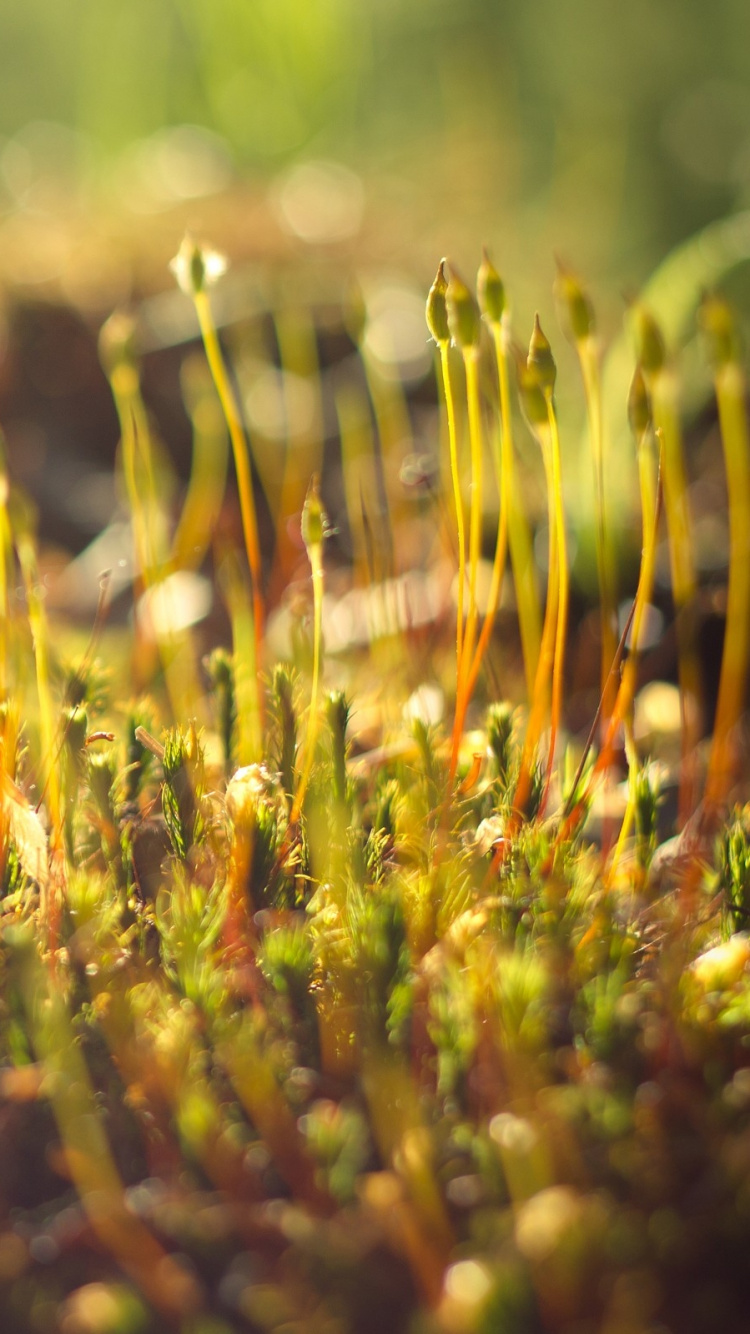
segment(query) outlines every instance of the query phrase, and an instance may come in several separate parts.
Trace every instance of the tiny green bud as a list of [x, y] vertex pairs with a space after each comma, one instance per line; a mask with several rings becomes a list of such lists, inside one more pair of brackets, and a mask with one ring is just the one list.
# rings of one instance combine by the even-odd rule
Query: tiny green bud
[[478, 272], [477, 285], [477, 292], [480, 309], [482, 314], [490, 324], [500, 324], [506, 308], [506, 298], [504, 284], [498, 272], [490, 260], [487, 249], [483, 247], [483, 259]]
[[123, 366], [129, 370], [137, 368], [138, 361], [135, 319], [131, 315], [123, 311], [116, 311], [109, 317], [100, 330], [99, 339], [99, 355], [102, 366], [109, 379]]
[[227, 262], [224, 256], [209, 248], [202, 246], [186, 234], [176, 257], [170, 263], [170, 267], [181, 289], [186, 295], [194, 297], [201, 293], [223, 275], [227, 267]]
[[636, 439], [640, 439], [652, 424], [652, 414], [650, 398], [643, 373], [640, 364], [637, 364], [634, 372], [629, 391], [627, 407], [629, 424]]
[[431, 336], [438, 345], [450, 342], [450, 330], [448, 320], [446, 297], [448, 286], [445, 270], [446, 261], [442, 259], [439, 264], [436, 276], [428, 295], [426, 306], [426, 321]]
[[732, 363], [737, 364], [741, 359], [740, 339], [732, 310], [728, 303], [722, 298], [714, 294], [707, 294], [702, 301], [699, 311], [699, 324], [706, 338], [709, 358], [714, 368], [718, 369]]
[[330, 532], [326, 513], [320, 499], [318, 474], [314, 474], [310, 482], [303, 507], [301, 523], [302, 538], [307, 549], [321, 545]]
[[553, 394], [556, 378], [556, 366], [549, 342], [543, 333], [537, 313], [530, 342], [527, 360], [527, 368], [535, 377], [538, 387], [544, 395]]
[[447, 310], [449, 327], [454, 343], [463, 350], [479, 346], [481, 330], [479, 310], [474, 298], [466, 285], [456, 272], [452, 270], [447, 292]]
[[575, 342], [582, 342], [596, 333], [595, 315], [592, 303], [575, 276], [558, 263], [558, 272], [555, 282], [555, 295], [564, 312], [566, 319]]
[[633, 311], [637, 358], [646, 374], [654, 374], [663, 369], [666, 361], [666, 351], [664, 339], [658, 324], [652, 314], [638, 302]]

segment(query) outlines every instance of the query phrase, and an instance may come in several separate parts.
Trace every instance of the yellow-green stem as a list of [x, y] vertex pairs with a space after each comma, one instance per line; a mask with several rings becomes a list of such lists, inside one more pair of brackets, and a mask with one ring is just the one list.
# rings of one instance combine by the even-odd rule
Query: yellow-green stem
[[718, 808], [728, 794], [735, 768], [734, 733], [742, 711], [750, 659], [750, 443], [745, 405], [745, 378], [738, 364], [731, 361], [717, 369], [715, 381], [727, 481], [730, 549], [725, 631], [715, 723], [705, 793], [706, 805], [712, 809]]
[[[589, 777], [583, 806], [590, 795], [596, 779], [607, 766], [610, 751], [617, 729], [626, 719], [634, 699], [637, 683], [637, 646], [639, 642], [645, 609], [650, 600], [653, 584], [659, 523], [661, 515], [663, 487], [663, 468], [660, 468], [659, 482], [654, 490], [647, 453], [643, 449], [644, 441], [642, 440], [639, 453], [639, 469], [643, 510], [644, 540], [638, 584], [630, 619], [629, 631], [633, 648], [625, 663], [603, 746]], [[563, 823], [558, 839], [570, 829], [570, 820]], [[647, 526], [647, 514], [650, 509], [653, 515], [651, 523]]]
[[540, 651], [542, 618], [534, 569], [533, 547], [526, 515], [514, 484], [515, 466], [506, 343], [506, 333], [501, 323], [495, 322], [491, 325], [497, 366], [502, 430], [502, 489], [507, 513], [508, 535], [528, 696], [531, 701]]
[[[226, 424], [212, 383], [208, 378], [204, 384], [200, 367], [189, 367], [183, 379], [186, 403], [193, 427], [193, 451], [190, 477], [187, 492], [171, 548], [171, 561], [176, 569], [197, 569], [202, 564], [217, 521], [226, 485], [228, 461], [228, 441]], [[205, 362], [200, 357], [200, 364], [205, 375]]]
[[[625, 730], [629, 777], [628, 800], [620, 832], [607, 876], [607, 884], [612, 883], [624, 849], [634, 815], [634, 798], [638, 767], [638, 760], [629, 715], [636, 692], [638, 656], [645, 610], [651, 598], [654, 580], [659, 509], [650, 442], [650, 432], [647, 428], [640, 436], [638, 442], [638, 464], [642, 529], [642, 558], [631, 631], [631, 649], [623, 670], [620, 687], [612, 710], [613, 718], [621, 720]], [[606, 736], [609, 745], [614, 738], [614, 728], [609, 724]], [[603, 753], [602, 760], [606, 762], [607, 756]]]
[[601, 676], [601, 688], [605, 699], [602, 721], [605, 728], [611, 709], [611, 690], [608, 686], [611, 665], [617, 645], [614, 578], [606, 516], [604, 472], [604, 447], [602, 413], [600, 366], [596, 345], [590, 337], [576, 343], [581, 368], [588, 417], [591, 452], [594, 468], [596, 555], [600, 602]]
[[365, 341], [360, 341], [359, 348], [380, 444], [380, 465], [387, 512], [382, 516], [380, 538], [387, 563], [387, 576], [393, 576], [399, 571], [395, 543], [404, 513], [404, 492], [399, 479], [405, 443], [411, 439], [411, 427], [404, 386], [399, 378], [387, 379], [379, 364], [369, 351]]
[[[320, 371], [314, 322], [310, 312], [301, 305], [277, 312], [274, 322], [279, 354], [282, 390], [287, 428], [279, 501], [275, 513], [276, 535], [276, 554], [272, 591], [284, 588], [290, 579], [298, 554], [290, 535], [288, 520], [301, 512], [310, 475], [320, 472], [322, 465], [323, 435], [323, 413]], [[309, 391], [311, 409], [308, 422], [303, 432], [292, 435], [289, 428], [292, 423], [292, 412], [288, 401], [291, 383], [304, 384]]]
[[457, 701], [448, 780], [453, 783], [458, 763], [461, 737], [467, 708], [471, 699], [491, 635], [499, 602], [506, 562], [508, 539], [508, 489], [505, 483], [502, 454], [505, 442], [500, 442], [496, 433], [495, 438], [494, 461], [499, 500], [498, 526], [490, 587], [483, 625], [471, 665]]
[[456, 639], [457, 653], [456, 659], [457, 669], [457, 679], [460, 672], [464, 627], [464, 596], [466, 577], [466, 547], [465, 524], [458, 457], [456, 417], [450, 372], [449, 342], [441, 342], [439, 346], [440, 350], [442, 378], [448, 428], [450, 465], [456, 520], [458, 555], [457, 617]]
[[138, 480], [138, 447], [133, 399], [137, 391], [137, 376], [133, 367], [123, 364], [115, 368], [109, 378], [120, 425], [123, 472], [133, 527], [135, 554], [135, 586], [149, 587], [154, 563], [149, 536], [149, 527]]
[[[40, 790], [47, 798], [50, 827], [50, 859], [53, 866], [61, 866], [64, 856], [64, 838], [60, 775], [56, 762], [55, 745], [56, 722], [53, 708], [50, 684], [48, 646], [48, 626], [41, 595], [34, 543], [30, 534], [22, 530], [17, 539], [17, 548], [26, 599], [35, 660], [37, 693], [39, 705], [40, 741], [41, 751]], [[54, 896], [58, 876], [52, 876], [49, 890], [41, 890], [40, 911], [42, 927], [51, 945], [56, 937], [60, 903]]]
[[246, 552], [250, 571], [253, 595], [253, 614], [257, 664], [262, 664], [262, 653], [264, 612], [262, 594], [262, 575], [257, 520], [248, 447], [235, 394], [229, 378], [212, 315], [208, 295], [203, 289], [194, 292], [194, 301], [207, 358], [228, 426], [234, 459]]
[[628, 793], [626, 806], [617, 840], [611, 860], [603, 879], [603, 890], [608, 891], [615, 882], [617, 874], [633, 824], [635, 813], [636, 786], [638, 775], [638, 759], [630, 720], [624, 719], [625, 747], [628, 766]]
[[552, 685], [550, 732], [548, 757], [542, 810], [546, 801], [550, 783], [556, 742], [562, 714], [562, 706], [569, 595], [569, 576], [558, 424], [551, 391], [547, 391], [546, 396], [550, 436], [551, 476], [555, 519], [557, 586], [557, 610]]
[[237, 712], [237, 758], [241, 766], [259, 762], [262, 755], [262, 729], [259, 708], [258, 669], [256, 659], [256, 641], [253, 622], [253, 609], [248, 593], [246, 580], [243, 576], [236, 554], [233, 549], [226, 556], [220, 568], [221, 581], [231, 620]]
[[680, 785], [679, 818], [683, 825], [694, 808], [696, 793], [696, 748], [701, 734], [702, 690], [696, 647], [696, 582], [687, 484], [683, 460], [680, 428], [676, 403], [676, 388], [672, 371], [666, 368], [655, 373], [651, 383], [654, 423], [661, 432], [663, 444], [663, 481], [678, 648], [678, 673], [682, 714], [682, 765]]
[[519, 773], [514, 799], [515, 818], [520, 819], [530, 790], [533, 767], [548, 703], [553, 666], [559, 598], [557, 511], [555, 502], [551, 444], [545, 431], [540, 437], [546, 482], [548, 514], [548, 570], [546, 604], [541, 643]]
[[481, 549], [481, 536], [483, 505], [482, 446], [481, 408], [479, 385], [479, 355], [477, 346], [463, 348], [468, 410], [471, 473], [470, 489], [468, 599], [467, 620], [463, 641], [459, 673], [459, 694], [470, 669], [474, 648], [478, 614], [477, 599], [477, 583]]
[[[154, 472], [149, 423], [135, 367], [123, 360], [110, 373], [110, 383], [121, 429], [122, 464], [133, 527], [135, 555], [134, 587], [137, 601], [140, 593], [156, 594], [167, 570], [167, 553]], [[180, 718], [195, 712], [200, 695], [196, 679], [190, 639], [186, 632], [159, 629], [154, 636], [174, 717]], [[175, 595], [165, 583], [162, 596], [168, 598]]]
[[313, 629], [313, 664], [310, 705], [304, 747], [304, 755], [298, 784], [290, 816], [290, 824], [294, 823], [300, 816], [313, 764], [319, 724], [319, 708], [318, 703], [320, 676], [322, 631], [322, 615], [324, 580], [323, 549], [322, 542], [309, 545], [308, 552], [312, 572], [314, 624]]
[[[373, 498], [377, 493], [377, 481], [374, 463], [374, 444], [369, 407], [356, 387], [345, 383], [336, 394], [336, 407], [341, 445], [342, 469], [348, 525], [351, 536], [354, 583], [363, 585], [367, 583], [368, 554], [366, 497]], [[376, 578], [376, 572], [372, 569], [371, 578]]]

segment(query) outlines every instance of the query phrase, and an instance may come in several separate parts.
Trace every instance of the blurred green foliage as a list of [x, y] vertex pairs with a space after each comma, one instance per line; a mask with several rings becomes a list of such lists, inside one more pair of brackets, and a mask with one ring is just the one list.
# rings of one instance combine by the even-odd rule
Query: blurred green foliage
[[[750, 161], [749, 8], [740, 0], [662, 0], [661, 4], [539, 0], [532, 6], [466, 0], [460, 5], [443, 0], [262, 0], [99, 0], [92, 6], [73, 0], [6, 0], [0, 56], [0, 134], [11, 142], [0, 154], [0, 180], [13, 192], [25, 170], [15, 137], [34, 120], [56, 121], [81, 133], [83, 140], [65, 151], [97, 165], [167, 127], [196, 124], [223, 137], [238, 166], [264, 173], [302, 156], [332, 156], [362, 171], [390, 171], [400, 183], [391, 204], [421, 200], [426, 217], [440, 213], [444, 240], [467, 245], [500, 224], [509, 249], [571, 250], [578, 261], [638, 283], [675, 243], [745, 202]], [[520, 255], [507, 255], [517, 273]]]

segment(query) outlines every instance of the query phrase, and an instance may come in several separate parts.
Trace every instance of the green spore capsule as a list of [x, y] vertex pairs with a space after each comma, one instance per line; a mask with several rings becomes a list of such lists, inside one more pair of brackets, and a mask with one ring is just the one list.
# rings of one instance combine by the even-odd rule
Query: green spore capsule
[[448, 319], [446, 296], [448, 288], [448, 283], [445, 271], [445, 260], [441, 259], [435, 279], [429, 291], [426, 304], [426, 321], [431, 336], [438, 345], [450, 343], [450, 329]]
[[648, 374], [655, 374], [662, 370], [666, 361], [666, 348], [661, 330], [656, 320], [649, 310], [639, 303], [634, 308], [633, 313], [637, 358], [644, 371]]
[[576, 277], [562, 266], [558, 266], [558, 272], [555, 284], [555, 294], [566, 319], [574, 341], [580, 343], [593, 336], [596, 331], [595, 313], [592, 303]]
[[450, 333], [455, 344], [464, 351], [479, 346], [481, 332], [479, 309], [469, 289], [460, 277], [452, 270], [447, 292], [447, 311]]
[[478, 272], [477, 283], [477, 293], [480, 310], [485, 319], [491, 324], [497, 324], [501, 322], [506, 309], [506, 296], [504, 284], [498, 272], [490, 260], [487, 250], [483, 248], [483, 259]]
[[637, 363], [632, 379], [628, 396], [627, 410], [630, 427], [636, 439], [640, 439], [652, 424], [652, 414], [650, 398], [641, 366]]
[[529, 346], [527, 361], [527, 368], [532, 374], [538, 387], [544, 395], [553, 394], [555, 386], [557, 371], [550, 344], [543, 332], [537, 314], [535, 318], [534, 326]]

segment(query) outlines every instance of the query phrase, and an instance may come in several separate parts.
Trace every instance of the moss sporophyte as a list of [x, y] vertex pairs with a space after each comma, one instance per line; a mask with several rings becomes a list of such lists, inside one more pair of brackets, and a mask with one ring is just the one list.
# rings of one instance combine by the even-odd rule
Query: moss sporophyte
[[[179, 379], [194, 449], [182, 486], [147, 405], [141, 322], [118, 314], [102, 330], [101, 355], [119, 417], [121, 477], [133, 617], [107, 622], [108, 580], [87, 640], [54, 612], [31, 509], [0, 458], [0, 1319], [6, 1329], [239, 1331], [249, 1328], [473, 1331], [744, 1329], [749, 1297], [745, 1142], [750, 1094], [750, 816], [745, 703], [750, 647], [750, 452], [740, 326], [723, 296], [707, 295], [697, 310], [706, 389], [715, 403], [711, 483], [704, 492], [683, 461], [682, 353], [643, 300], [629, 312], [637, 343], [615, 400], [590, 296], [562, 265], [554, 289], [571, 357], [537, 317], [526, 352], [514, 342], [510, 287], [484, 252], [474, 291], [442, 260], [425, 309], [437, 353], [438, 400], [377, 353], [372, 300], [344, 282], [339, 329], [329, 308], [275, 309], [247, 330], [217, 330], [208, 294], [225, 265], [188, 238], [174, 268], [201, 327]], [[711, 733], [698, 734], [700, 613], [725, 620]], [[179, 573], [217, 593], [203, 622], [160, 621], [157, 594]], [[727, 562], [706, 575], [695, 555], [710, 505], [714, 532], [726, 530]], [[291, 428], [295, 394], [305, 411], [298, 436]], [[324, 362], [334, 344], [347, 350], [333, 369]]]

